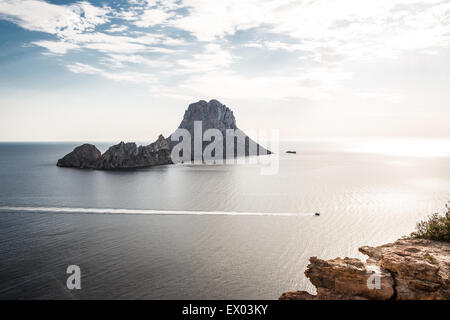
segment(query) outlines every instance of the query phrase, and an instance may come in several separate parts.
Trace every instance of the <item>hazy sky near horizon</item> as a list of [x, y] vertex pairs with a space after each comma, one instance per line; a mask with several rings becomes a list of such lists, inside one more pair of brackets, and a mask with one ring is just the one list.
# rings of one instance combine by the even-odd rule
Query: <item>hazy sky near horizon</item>
[[242, 129], [280, 129], [281, 139], [374, 138], [450, 138], [450, 0], [350, 0], [342, 1], [320, 0], [242, 0], [80, 1], [0, 0], [0, 141], [153, 141], [160, 132], [167, 136], [177, 127], [188, 104], [200, 100], [217, 99], [232, 109]]

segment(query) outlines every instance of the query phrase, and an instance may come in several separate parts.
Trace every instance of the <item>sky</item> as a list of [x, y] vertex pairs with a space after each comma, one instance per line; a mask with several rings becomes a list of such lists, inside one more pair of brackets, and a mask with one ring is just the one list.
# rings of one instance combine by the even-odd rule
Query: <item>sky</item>
[[244, 130], [258, 130], [279, 129], [281, 140], [354, 138], [363, 139], [446, 139], [450, 137], [450, 0], [350, 0], [342, 1], [320, 0], [182, 0], [78, 1], [0, 0], [0, 141], [154, 141], [160, 133], [166, 136], [173, 132], [179, 124], [188, 105], [199, 100], [217, 99], [233, 110], [239, 127]]

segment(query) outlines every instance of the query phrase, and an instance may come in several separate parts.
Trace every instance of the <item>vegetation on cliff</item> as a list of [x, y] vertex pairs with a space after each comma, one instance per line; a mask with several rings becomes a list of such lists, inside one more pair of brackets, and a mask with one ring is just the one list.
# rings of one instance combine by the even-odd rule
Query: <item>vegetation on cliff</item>
[[435, 213], [428, 217], [428, 219], [417, 223], [416, 227], [416, 231], [410, 235], [414, 238], [426, 239], [430, 240], [450, 242], [450, 207], [447, 203], [446, 207], [448, 211], [442, 216], [437, 213]]

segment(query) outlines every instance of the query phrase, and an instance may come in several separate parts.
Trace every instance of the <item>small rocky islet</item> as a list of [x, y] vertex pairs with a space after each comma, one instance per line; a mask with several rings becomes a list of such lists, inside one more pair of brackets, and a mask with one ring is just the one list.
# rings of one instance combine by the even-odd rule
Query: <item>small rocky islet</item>
[[[112, 146], [103, 154], [93, 144], [84, 144], [77, 147], [74, 150], [57, 161], [57, 167], [68, 167], [84, 169], [111, 170], [141, 168], [160, 165], [172, 164], [171, 153], [172, 149], [178, 142], [171, 139], [172, 134], [167, 139], [161, 134], [156, 141], [146, 146], [137, 146], [134, 142], [129, 143], [121, 142], [119, 144]], [[214, 99], [208, 102], [201, 100], [195, 103], [190, 104], [184, 115], [183, 119], [178, 128], [188, 130], [192, 137], [194, 136], [194, 125], [195, 121], [202, 121], [202, 133], [209, 129], [216, 129], [220, 131], [224, 137], [222, 145], [226, 146], [226, 131], [230, 129], [239, 130], [236, 124], [236, 120], [232, 111], [223, 104]], [[244, 143], [245, 156], [256, 155], [271, 154], [271, 152], [259, 145], [246, 135], [245, 142], [237, 142]], [[224, 157], [234, 157], [239, 146], [235, 143], [233, 156], [224, 154]], [[249, 143], [254, 143], [256, 150], [249, 148]], [[203, 151], [209, 142], [203, 142]], [[191, 141], [192, 149], [194, 141]]]

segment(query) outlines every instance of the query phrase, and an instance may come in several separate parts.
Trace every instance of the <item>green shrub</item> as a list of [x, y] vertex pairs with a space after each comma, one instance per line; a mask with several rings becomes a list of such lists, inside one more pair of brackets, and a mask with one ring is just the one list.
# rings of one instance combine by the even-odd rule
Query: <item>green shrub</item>
[[427, 220], [417, 223], [416, 227], [416, 231], [411, 234], [412, 238], [417, 238], [433, 240], [440, 241], [450, 242], [450, 206], [446, 204], [447, 212], [442, 216], [437, 213], [430, 216]]

